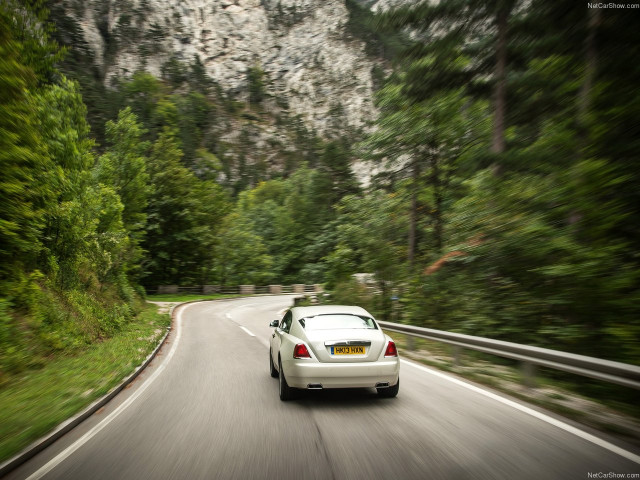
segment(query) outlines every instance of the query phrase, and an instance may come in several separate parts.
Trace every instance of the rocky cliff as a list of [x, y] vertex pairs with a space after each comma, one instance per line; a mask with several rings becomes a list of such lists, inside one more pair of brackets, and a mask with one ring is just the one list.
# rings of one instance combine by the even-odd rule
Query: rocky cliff
[[164, 66], [171, 57], [188, 64], [198, 57], [208, 73], [225, 91], [234, 93], [239, 100], [248, 100], [247, 71], [254, 66], [263, 69], [266, 93], [273, 98], [286, 99], [289, 115], [300, 115], [308, 126], [322, 134], [332, 113], [338, 112], [349, 126], [358, 128], [373, 117], [372, 92], [372, 71], [375, 61], [365, 54], [365, 44], [351, 34], [348, 28], [349, 14], [344, 0], [60, 0], [57, 5], [63, 7], [70, 20], [77, 23], [107, 86], [116, 77], [126, 77], [141, 68], [160, 77]]

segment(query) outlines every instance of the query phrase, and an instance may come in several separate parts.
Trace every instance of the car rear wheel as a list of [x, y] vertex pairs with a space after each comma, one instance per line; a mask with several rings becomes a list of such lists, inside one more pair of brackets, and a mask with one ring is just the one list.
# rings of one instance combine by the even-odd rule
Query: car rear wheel
[[276, 370], [273, 362], [272, 353], [271, 349], [270, 348], [269, 355], [269, 361], [270, 373], [271, 377], [276, 378], [279, 376], [278, 371]]
[[289, 386], [286, 381], [283, 370], [281, 362], [279, 360], [279, 396], [282, 401], [286, 401], [290, 400], [294, 398], [294, 389]]
[[378, 395], [385, 398], [389, 398], [396, 397], [399, 391], [399, 377], [397, 383], [393, 386], [385, 388], [377, 388]]

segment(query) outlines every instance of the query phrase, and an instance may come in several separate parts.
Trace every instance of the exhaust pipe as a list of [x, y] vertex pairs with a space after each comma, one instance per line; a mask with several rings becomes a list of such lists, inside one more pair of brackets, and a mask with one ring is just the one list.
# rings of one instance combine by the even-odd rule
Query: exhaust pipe
[[389, 386], [389, 382], [378, 382], [380, 383], [376, 383], [375, 388], [388, 388]]
[[322, 384], [318, 384], [320, 383], [316, 384], [308, 384], [307, 388], [310, 390], [322, 390], [323, 388]]

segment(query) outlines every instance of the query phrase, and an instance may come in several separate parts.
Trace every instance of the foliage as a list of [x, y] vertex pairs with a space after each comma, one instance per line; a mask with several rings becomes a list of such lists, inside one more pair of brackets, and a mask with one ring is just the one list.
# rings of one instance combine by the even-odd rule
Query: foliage
[[269, 255], [261, 237], [253, 232], [249, 225], [236, 213], [226, 217], [222, 227], [216, 252], [218, 277], [221, 285], [234, 285], [249, 284], [266, 285], [272, 282], [274, 278], [273, 269], [273, 258]]
[[20, 53], [17, 42], [12, 38], [9, 17], [4, 5], [0, 5], [0, 164], [2, 168], [2, 176], [0, 180], [0, 274], [5, 278], [12, 275], [16, 267], [25, 264], [32, 266], [40, 247], [40, 233], [44, 223], [44, 215], [55, 194], [51, 187], [38, 181], [42, 173], [52, 170], [50, 160], [40, 147], [41, 140], [37, 126], [37, 110], [32, 97], [28, 92], [36, 84], [36, 75], [32, 69], [20, 62]]
[[149, 199], [146, 236], [143, 246], [150, 254], [145, 261], [143, 282], [148, 285], [172, 283], [177, 279], [187, 284], [191, 282], [204, 283], [211, 268], [212, 252], [219, 223], [227, 208], [227, 201], [220, 186], [209, 180], [201, 180], [181, 163], [182, 154], [175, 130], [166, 126], [153, 146], [150, 158], [150, 180], [154, 187]]
[[[169, 315], [157, 313], [156, 305], [150, 305], [132, 322], [123, 327], [114, 337], [82, 348], [71, 354], [50, 357], [28, 375], [10, 384], [2, 384], [0, 391], [0, 460], [7, 459], [104, 395], [117, 385], [138, 366], [157, 345], [170, 322]], [[0, 301], [0, 320], [4, 310]], [[0, 358], [4, 358], [4, 348], [0, 352]]]
[[[101, 215], [102, 219], [98, 229], [102, 234], [103, 238], [110, 233], [114, 245], [122, 241], [122, 260], [127, 271], [131, 276], [135, 271], [137, 276], [138, 266], [143, 254], [141, 244], [145, 236], [147, 200], [151, 190], [148, 180], [146, 151], [149, 143], [141, 141], [144, 131], [129, 107], [119, 113], [117, 122], [109, 121], [106, 125], [106, 136], [111, 148], [99, 158], [94, 170], [94, 177], [105, 194], [110, 188], [114, 197], [112, 204], [121, 205], [121, 212], [114, 211], [110, 214], [105, 215], [109, 208], [106, 204]], [[121, 232], [115, 223], [121, 218]], [[129, 240], [124, 240], [125, 233]], [[111, 221], [111, 225], [104, 224]]]
[[[405, 320], [433, 327], [498, 338], [637, 363], [639, 358], [637, 310], [638, 278], [636, 219], [638, 210], [633, 187], [637, 179], [637, 152], [631, 154], [636, 123], [626, 116], [637, 110], [632, 96], [611, 95], [611, 84], [626, 88], [638, 74], [620, 63], [627, 52], [613, 54], [615, 48], [632, 30], [624, 15], [596, 10], [577, 12], [566, 2], [463, 2], [423, 4], [390, 11], [380, 17], [380, 24], [398, 29], [414, 28], [414, 44], [378, 96], [381, 113], [376, 130], [362, 146], [372, 159], [391, 159], [402, 167], [402, 159], [415, 159], [426, 147], [427, 155], [449, 170], [448, 182], [433, 181], [433, 161], [426, 163], [432, 172], [425, 175], [423, 167], [410, 182], [401, 167], [385, 188], [400, 192], [418, 185], [418, 196], [409, 196], [417, 206], [417, 235], [423, 248], [418, 250], [422, 270], [412, 273], [397, 287], [402, 289]], [[489, 141], [485, 115], [489, 88], [493, 88], [493, 141]], [[509, 51], [501, 73], [490, 64], [500, 41]], [[556, 18], [558, 13], [576, 26], [568, 33]], [[500, 21], [508, 25], [506, 36], [500, 39]], [[496, 133], [504, 136], [503, 148], [496, 148]], [[497, 29], [476, 28], [489, 19]], [[500, 82], [503, 104], [495, 103]], [[440, 233], [436, 232], [435, 213], [439, 215]], [[440, 207], [436, 200], [439, 187], [441, 196]], [[600, 52], [612, 53], [602, 59]], [[624, 117], [627, 127], [620, 129]]]
[[264, 80], [265, 74], [263, 70], [258, 66], [253, 66], [248, 69], [247, 74], [247, 79], [249, 95], [249, 104], [256, 105], [260, 104], [265, 97], [266, 93]]
[[364, 41], [366, 50], [368, 54], [374, 57], [381, 57], [387, 60], [395, 60], [404, 47], [408, 44], [408, 41], [401, 32], [390, 31], [384, 31], [376, 27], [373, 12], [357, 0], [346, 0], [345, 4], [349, 13], [349, 19], [347, 25], [348, 31], [354, 36]]
[[147, 162], [146, 154], [149, 144], [141, 140], [145, 132], [128, 106], [119, 113], [117, 122], [108, 121], [106, 125], [106, 136], [110, 146], [109, 150], [99, 159], [95, 169], [95, 175], [99, 183], [113, 187], [124, 207], [122, 221], [131, 236], [139, 236], [143, 232], [146, 221], [145, 210], [150, 189], [148, 185]]
[[69, 80], [53, 67], [62, 52], [49, 37], [51, 31], [42, 2], [35, 1], [19, 6], [7, 1], [0, 4], [0, 85], [0, 135], [3, 178], [1, 182], [0, 233], [2, 239], [0, 281], [3, 291], [0, 301], [0, 382], [9, 381], [25, 369], [40, 365], [45, 356], [63, 352], [71, 354], [84, 346], [115, 334], [133, 317], [139, 306], [139, 297], [134, 292], [126, 273], [132, 266], [132, 259], [126, 255], [132, 241], [123, 222], [123, 198], [129, 202], [129, 196], [112, 178], [102, 183], [96, 181], [94, 145], [86, 118], [86, 110], [76, 82]]
[[[345, 126], [343, 105], [331, 105], [323, 138], [289, 113], [286, 99], [267, 96], [265, 71], [257, 64], [247, 69], [247, 90], [233, 93], [210, 79], [199, 56], [189, 64], [169, 54], [160, 79], [142, 70], [107, 85], [76, 25], [54, 4], [53, 14], [60, 31], [54, 33], [42, 1], [29, 1], [23, 8], [10, 1], [0, 3], [0, 245], [0, 348], [0, 374], [8, 378], [55, 352], [75, 351], [126, 328], [137, 308], [136, 284], [327, 283], [334, 301], [362, 303], [383, 318], [634, 362], [639, 362], [640, 230], [638, 149], [640, 136], [636, 28], [632, 18], [618, 10], [576, 9], [568, 0], [527, 2], [513, 0], [425, 2], [390, 10], [373, 18], [361, 2], [349, 1], [348, 33], [369, 42], [368, 53], [394, 61], [390, 76], [377, 69], [379, 117], [366, 136]], [[110, 62], [118, 44], [142, 34], [133, 29], [143, 13], [120, 15], [114, 34], [105, 47], [105, 62]], [[364, 187], [351, 170], [356, 158], [372, 162], [383, 172]], [[290, 28], [304, 13], [276, 3], [272, 12]], [[140, 41], [161, 44], [166, 35], [157, 24]], [[79, 46], [64, 61], [57, 42]], [[362, 272], [373, 281], [365, 287], [352, 277]]]

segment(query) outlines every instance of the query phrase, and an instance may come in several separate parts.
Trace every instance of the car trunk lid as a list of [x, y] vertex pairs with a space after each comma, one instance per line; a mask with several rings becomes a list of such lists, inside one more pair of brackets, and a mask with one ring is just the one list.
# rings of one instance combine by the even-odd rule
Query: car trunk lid
[[338, 329], [336, 330], [317, 330], [305, 332], [310, 346], [317, 359], [321, 362], [331, 363], [332, 362], [341, 363], [350, 362], [366, 362], [378, 360], [384, 346], [385, 338], [381, 330], [375, 329]]

